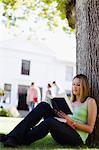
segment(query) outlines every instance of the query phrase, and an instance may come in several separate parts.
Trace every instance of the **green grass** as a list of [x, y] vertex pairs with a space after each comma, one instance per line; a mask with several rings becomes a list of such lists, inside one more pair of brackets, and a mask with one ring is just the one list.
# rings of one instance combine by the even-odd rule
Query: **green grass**
[[[45, 138], [42, 139], [35, 142], [28, 146], [21, 146], [17, 148], [14, 148], [14, 150], [73, 150], [71, 149], [75, 150], [79, 149], [84, 150], [86, 149], [89, 150], [89, 148], [85, 146], [81, 147], [73, 147], [69, 146], [71, 147], [67, 146], [69, 147], [65, 146], [62, 146], [56, 143], [53, 139], [49, 133]], [[5, 133], [9, 133], [11, 129], [12, 128], [14, 127], [13, 123], [11, 123], [12, 121], [9, 117], [10, 127], [9, 129], [8, 127], [8, 131], [6, 127], [8, 126], [8, 123], [7, 122], [1, 125], [0, 126], [2, 130], [0, 130], [0, 132]], [[0, 144], [0, 150], [13, 150], [13, 148], [5, 148], [1, 142]], [[95, 148], [92, 149], [95, 150]]]
[[[48, 134], [47, 137], [44, 138], [38, 141], [33, 143], [29, 146], [21, 146], [17, 148], [14, 148], [14, 150], [68, 150], [75, 149], [73, 150], [81, 149], [82, 150], [88, 148], [86, 147], [81, 148], [83, 147], [72, 147], [74, 148], [70, 147], [62, 146], [56, 143], [52, 138], [50, 134]], [[2, 143], [0, 143], [0, 150], [12, 150], [12, 148], [4, 148]]]

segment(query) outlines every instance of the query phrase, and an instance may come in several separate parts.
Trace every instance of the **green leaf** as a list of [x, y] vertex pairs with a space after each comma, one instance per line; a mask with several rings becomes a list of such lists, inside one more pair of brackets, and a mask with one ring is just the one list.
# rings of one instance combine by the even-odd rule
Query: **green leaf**
[[[69, 26], [74, 29], [75, 27], [76, 19], [75, 17], [70, 18], [69, 15], [70, 13], [67, 14], [66, 11], [67, 7], [67, 0], [22, 0], [0, 0], [0, 3], [4, 4], [4, 10], [2, 14], [2, 16], [6, 17], [5, 21], [6, 20], [7, 20], [6, 23], [9, 28], [13, 25], [16, 24], [17, 20], [21, 20], [26, 19], [27, 21], [32, 12], [36, 12], [37, 16], [43, 19], [47, 19], [46, 20], [48, 24], [48, 26], [51, 30], [52, 27], [57, 27], [58, 25], [58, 21], [54, 19], [58, 17], [60, 17], [62, 19], [66, 19], [67, 16]], [[13, 13], [17, 10], [23, 8], [21, 9], [25, 8], [25, 10], [21, 12], [20, 17], [15, 16], [16, 13]], [[70, 3], [70, 10], [72, 11], [74, 7], [74, 2], [72, 6]], [[9, 11], [12, 10], [12, 15], [13, 16], [9, 15]], [[67, 29], [63, 28], [64, 31]], [[68, 3], [68, 7], [69, 9], [69, 5]], [[15, 18], [17, 19], [12, 19]]]

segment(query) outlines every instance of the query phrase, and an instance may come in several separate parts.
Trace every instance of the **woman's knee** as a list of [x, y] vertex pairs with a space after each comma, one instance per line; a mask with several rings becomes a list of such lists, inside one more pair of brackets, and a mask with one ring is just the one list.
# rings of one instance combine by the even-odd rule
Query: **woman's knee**
[[36, 106], [44, 109], [50, 108], [50, 105], [48, 103], [44, 102], [41, 102]]

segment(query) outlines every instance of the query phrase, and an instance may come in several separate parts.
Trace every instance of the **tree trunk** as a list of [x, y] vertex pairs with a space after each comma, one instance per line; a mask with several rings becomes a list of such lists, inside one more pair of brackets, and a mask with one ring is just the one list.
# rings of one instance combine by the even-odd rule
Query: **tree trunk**
[[[76, 65], [77, 69], [77, 73], [82, 73], [88, 76], [92, 95], [96, 100], [98, 107], [99, 107], [99, 0], [77, 0], [76, 3], [76, 17], [77, 21], [76, 26], [76, 44], [77, 42], [76, 51], [76, 57], [77, 63]], [[99, 145], [99, 117], [98, 115], [95, 128], [94, 137], [92, 135], [91, 139], [91, 143]], [[99, 112], [99, 108], [98, 109]]]

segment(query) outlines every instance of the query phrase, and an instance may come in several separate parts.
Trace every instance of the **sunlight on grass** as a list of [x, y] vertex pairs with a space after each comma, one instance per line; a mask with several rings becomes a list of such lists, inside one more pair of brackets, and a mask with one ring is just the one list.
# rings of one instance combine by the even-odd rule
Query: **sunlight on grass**
[[20, 121], [24, 118], [19, 118], [7, 117], [0, 117], [0, 133], [9, 133]]

